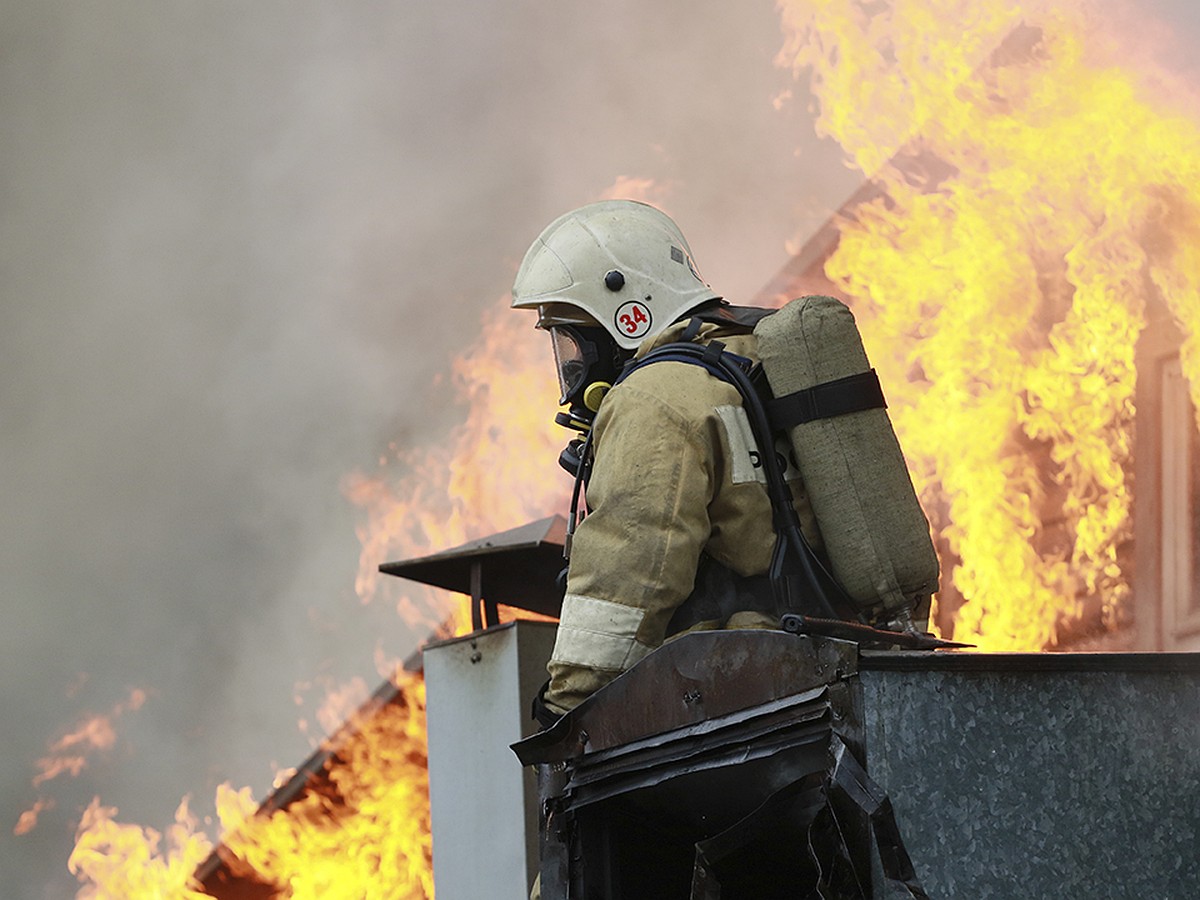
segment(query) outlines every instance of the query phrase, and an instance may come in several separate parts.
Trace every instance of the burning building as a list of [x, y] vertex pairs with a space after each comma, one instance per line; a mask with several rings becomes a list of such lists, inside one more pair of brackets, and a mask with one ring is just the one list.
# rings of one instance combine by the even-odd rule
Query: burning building
[[[1194, 846], [1200, 831], [1191, 799], [1200, 787], [1199, 677], [1200, 619], [1196, 398], [1200, 393], [1200, 280], [1195, 248], [1200, 245], [1200, 140], [1194, 121], [1154, 106], [1120, 67], [1094, 65], [1058, 14], [1036, 27], [981, 28], [959, 47], [932, 46], [945, 30], [914, 11], [884, 39], [847, 13], [782, 6], [791, 35], [786, 61], [813, 73], [825, 131], [839, 139], [870, 179], [830, 222], [802, 245], [760, 297], [765, 306], [805, 292], [841, 295], [856, 313], [938, 542], [945, 577], [934, 615], [939, 632], [995, 652], [986, 654], [861, 654], [832, 680], [791, 686], [793, 697], [835, 682], [859, 695], [857, 737], [873, 777], [889, 789], [916, 865], [931, 893], [947, 896], [1190, 896], [1200, 889]], [[424, 694], [411, 677], [398, 678], [273, 797], [244, 835], [231, 835], [198, 874], [208, 893], [221, 897], [290, 896], [339, 863], [379, 873], [403, 861], [413, 869], [394, 896], [429, 896], [440, 845], [462, 885], [503, 877], [514, 898], [529, 887], [532, 786], [501, 746], [531, 727], [518, 701], [547, 652], [543, 626], [519, 623], [497, 630], [484, 571], [471, 565], [454, 589], [472, 595], [475, 630], [427, 651], [431, 718], [437, 690], [447, 690], [445, 738], [430, 724], [431, 750], [454, 787], [442, 807], [434, 774], [433, 848], [423, 816], [423, 737]], [[413, 846], [399, 848], [359, 832], [355, 824], [397, 808]], [[495, 769], [462, 762], [485, 735], [505, 761]], [[351, 777], [354, 765], [379, 754], [398, 763], [382, 775]], [[371, 792], [391, 780], [405, 782], [406, 805]], [[502, 778], [518, 785], [502, 802], [486, 790]], [[513, 562], [508, 572], [534, 583], [533, 571]], [[284, 847], [300, 861], [289, 870], [274, 847]], [[938, 84], [919, 77], [917, 66], [939, 71]], [[519, 830], [518, 850], [498, 837]]]
[[[934, 86], [901, 81], [912, 95], [892, 100], [920, 104], [919, 121], [901, 122], [875, 98], [871, 111], [890, 117], [893, 150], [885, 162], [862, 132], [890, 126], [845, 119], [846, 110], [872, 103], [868, 87], [846, 83], [842, 69], [887, 67], [878, 49], [841, 40], [836, 45], [858, 56], [835, 68], [810, 41], [795, 48], [796, 58], [836, 84], [843, 107], [826, 103], [826, 127], [860, 152], [877, 174], [794, 257], [763, 292], [768, 301], [810, 292], [839, 294], [851, 304], [888, 391], [894, 420], [939, 543], [944, 572], [935, 619], [941, 632], [989, 649], [1200, 649], [1197, 580], [1196, 343], [1200, 287], [1193, 279], [1195, 126], [1181, 117], [1164, 117], [1128, 73], [1088, 62], [1077, 22], [1051, 17], [1038, 26], [1018, 25], [961, 81]], [[821, 28], [854, 30], [832, 13]]]
[[[1074, 574], [1038, 630], [998, 636], [1027, 650], [1075, 650], [1070, 653], [921, 654], [852, 652], [823, 675], [723, 713], [735, 747], [759, 706], [795, 698], [800, 721], [818, 723], [823, 715], [854, 723], [839, 734], [867, 758], [873, 776], [890, 790], [917, 869], [934, 895], [1100, 895], [1114, 884], [1137, 895], [1185, 895], [1200, 886], [1200, 872], [1191, 851], [1200, 823], [1178, 800], [1200, 787], [1196, 701], [1200, 659], [1196, 654], [1136, 652], [1195, 649], [1186, 614], [1195, 604], [1192, 584], [1194, 411], [1181, 361], [1184, 333], [1160, 292], [1149, 290], [1136, 340], [1136, 391], [1088, 439], [1124, 451], [1099, 455], [1116, 468], [1081, 471], [1050, 437], [1035, 438], [1016, 415], [999, 441], [1008, 482], [1027, 489], [1024, 500], [1037, 506], [1037, 525], [1023, 530], [1011, 509], [997, 553], [1016, 540], [1047, 572], [1012, 571], [1015, 586], [1028, 590], [1061, 577], [1074, 544], [1091, 536], [1073, 490], [1084, 484], [1102, 509], [1116, 492], [1126, 516], [1091, 552], [1110, 565], [1090, 578]], [[472, 633], [429, 645], [425, 659], [429, 693], [434, 877], [443, 897], [523, 896], [536, 870], [537, 791], [504, 754], [503, 744], [529, 736], [525, 704], [542, 675], [551, 640], [549, 626], [518, 621], [497, 629], [501, 602], [553, 615], [555, 598], [542, 593], [558, 568], [562, 523], [548, 520], [429, 557], [381, 568], [471, 596]], [[764, 306], [803, 292], [849, 294], [833, 276], [844, 239], [892, 203], [886, 180], [867, 183], [761, 293]], [[614, 788], [588, 774], [590, 790], [609, 791], [588, 810], [573, 810], [602, 846], [613, 847], [613, 821], [626, 821], [623, 791], [651, 791], [633, 801], [640, 809], [660, 795], [679, 806], [678, 791], [663, 791], [675, 779], [696, 775], [682, 762], [690, 751], [678, 748], [615, 774], [635, 786]], [[1024, 312], [1043, 332], [1029, 335], [1018, 374], [1043, 376], [1034, 364], [1058, 326], [1071, 318], [1075, 289], [1062, 268], [1038, 272], [1039, 301]], [[924, 496], [938, 522], [940, 548], [951, 572], [962, 568], [968, 546], [953, 528], [955, 497], [931, 476]], [[589, 862], [605, 870], [605, 896], [642, 896], [665, 885], [623, 882], [630, 870], [647, 871], [646, 861], [627, 848]], [[936, 189], [953, 171], [925, 149], [914, 148], [893, 158], [895, 172], [923, 191]], [[316, 756], [292, 790], [264, 806], [266, 816], [307, 792], [321, 792], [339, 763], [336, 753]], [[204, 873], [206, 887], [220, 897], [251, 896], [236, 875], [236, 854], [215, 854]], [[941, 633], [954, 636], [963, 609], [978, 596], [954, 580], [943, 586], [937, 619]], [[696, 871], [695, 847], [685, 839], [661, 850], [680, 884]], [[710, 711], [698, 719], [666, 722], [685, 743], [722, 716]], [[849, 706], [805, 707], [825, 684], [854, 696]], [[588, 753], [606, 757], [650, 735], [629, 731], [619, 743], [593, 744]], [[722, 650], [677, 643], [673, 652], [712, 661]], [[1113, 363], [1093, 347], [1096, 377], [1109, 386]], [[681, 695], [709, 696], [716, 686], [696, 680], [680, 687]], [[1013, 394], [1029, 416], [1041, 396], [1029, 390]], [[590, 712], [601, 728], [614, 729], [602, 706]], [[1038, 33], [1024, 33], [1026, 55], [1037, 49]], [[968, 636], [995, 643], [997, 635], [982, 629]], [[568, 753], [559, 764], [583, 765]], [[791, 746], [806, 746], [793, 730]], [[668, 672], [651, 674], [658, 687]], [[1125, 496], [1135, 479], [1141, 491]]]

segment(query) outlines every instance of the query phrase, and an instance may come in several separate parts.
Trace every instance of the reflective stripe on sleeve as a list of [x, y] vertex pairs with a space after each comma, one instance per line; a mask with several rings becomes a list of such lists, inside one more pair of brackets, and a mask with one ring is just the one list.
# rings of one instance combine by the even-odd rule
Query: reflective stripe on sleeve
[[[756, 481], [765, 485], [766, 480], [748, 416], [742, 406], [719, 406], [714, 409], [724, 427], [731, 464], [730, 480], [734, 485]], [[794, 452], [786, 437], [778, 436], [775, 442], [775, 450], [786, 481], [794, 481], [800, 477], [800, 472], [794, 462]]]
[[614, 602], [576, 594], [567, 594], [564, 598], [552, 661], [602, 670], [624, 671], [650, 652], [651, 648], [637, 642], [636, 635], [646, 611]]
[[751, 483], [757, 481], [765, 484], [766, 478], [757, 459], [757, 449], [749, 419], [743, 407], [739, 406], [726, 405], [716, 407], [715, 411], [724, 427], [731, 467], [730, 478], [733, 484]]

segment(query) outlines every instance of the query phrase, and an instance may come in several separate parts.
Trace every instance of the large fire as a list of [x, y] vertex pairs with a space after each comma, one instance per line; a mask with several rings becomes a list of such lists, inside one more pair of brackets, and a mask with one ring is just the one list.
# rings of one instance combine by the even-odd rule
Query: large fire
[[[1200, 385], [1200, 305], [1195, 302], [1200, 265], [1200, 128], [1149, 95], [1135, 74], [1112, 63], [1111, 48], [1070, 14], [948, 0], [861, 4], [790, 0], [779, 3], [786, 39], [782, 62], [812, 76], [823, 132], [837, 139], [857, 166], [885, 190], [840, 222], [841, 239], [824, 271], [852, 302], [872, 358], [881, 375], [913, 475], [946, 551], [945, 570], [960, 600], [938, 617], [955, 635], [989, 649], [1036, 650], [1051, 646], [1084, 597], [1103, 597], [1107, 624], [1117, 624], [1129, 589], [1121, 552], [1130, 535], [1130, 460], [1135, 345], [1149, 296], [1157, 292], [1185, 327], [1184, 364], [1193, 386]], [[472, 413], [461, 430], [426, 450], [399, 450], [391, 462], [404, 476], [354, 474], [346, 494], [365, 511], [358, 591], [364, 602], [379, 594], [378, 563], [437, 550], [545, 515], [563, 506], [566, 486], [553, 461], [564, 439], [547, 420], [556, 400], [547, 344], [501, 302], [484, 317], [482, 337], [454, 363], [454, 378]], [[248, 791], [221, 791], [222, 857], [231, 874], [269, 885], [282, 897], [432, 897], [424, 755], [424, 707], [421, 681], [399, 673], [395, 702], [367, 707], [335, 744], [312, 789], [283, 809], [255, 811]], [[85, 816], [71, 864], [85, 885], [80, 897], [197, 897], [194, 868], [214, 847], [183, 805], [161, 851], [159, 834], [114, 822], [115, 812], [94, 803]], [[395, 586], [397, 611], [415, 628], [441, 627], [455, 611], [432, 593]]]
[[783, 3], [787, 62], [812, 76], [821, 104], [820, 128], [840, 142], [861, 169], [887, 189], [845, 221], [825, 274], [852, 299], [866, 343], [888, 389], [894, 420], [923, 498], [948, 551], [951, 583], [964, 600], [953, 620], [953, 636], [989, 649], [1038, 650], [1055, 644], [1059, 627], [1077, 617], [1083, 598], [1102, 599], [1106, 625], [1118, 625], [1130, 588], [1121, 553], [1131, 533], [1130, 468], [1135, 378], [1134, 351], [1149, 300], [1157, 291], [1186, 330], [1183, 364], [1197, 392], [1197, 325], [1200, 128], [1152, 96], [1144, 78], [1115, 64], [1118, 51], [1075, 13], [943, 0], [887, 4], [873, 17], [852, 3]]
[[265, 810], [248, 817], [235, 806], [221, 817], [227, 831], [218, 852], [231, 875], [274, 888], [277, 895], [298, 898], [362, 897], [424, 898], [433, 896], [424, 725], [424, 690], [420, 677], [397, 672], [393, 696], [364, 705], [329, 742], [324, 768], [309, 779], [307, 791], [281, 810]]

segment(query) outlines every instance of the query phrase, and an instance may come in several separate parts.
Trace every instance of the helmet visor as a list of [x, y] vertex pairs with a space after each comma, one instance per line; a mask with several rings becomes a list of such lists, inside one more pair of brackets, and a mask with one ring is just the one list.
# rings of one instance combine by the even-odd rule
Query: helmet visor
[[559, 325], [594, 326], [598, 325], [595, 319], [583, 309], [570, 303], [560, 302], [551, 302], [537, 305], [538, 319], [535, 327], [547, 330]]
[[561, 326], [551, 326], [549, 330], [552, 341], [555, 361], [561, 392], [560, 405], [567, 403], [570, 397], [579, 389], [586, 377], [588, 367], [580, 341], [573, 329]]

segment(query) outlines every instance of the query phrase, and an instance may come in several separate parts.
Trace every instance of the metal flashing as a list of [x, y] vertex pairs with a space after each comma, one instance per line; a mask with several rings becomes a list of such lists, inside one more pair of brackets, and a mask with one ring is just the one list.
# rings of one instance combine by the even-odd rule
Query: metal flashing
[[473, 626], [478, 630], [499, 624], [497, 605], [505, 605], [557, 618], [561, 607], [563, 592], [557, 578], [565, 566], [563, 551], [566, 534], [566, 519], [559, 514], [424, 557], [384, 563], [378, 567], [381, 573], [411, 580], [471, 596], [473, 603]]
[[1060, 672], [1093, 672], [1200, 673], [1200, 652], [1052, 652], [1030, 653], [962, 651], [883, 651], [861, 650], [859, 668], [864, 671], [910, 671], [982, 673], [987, 672], [1047, 673]]

